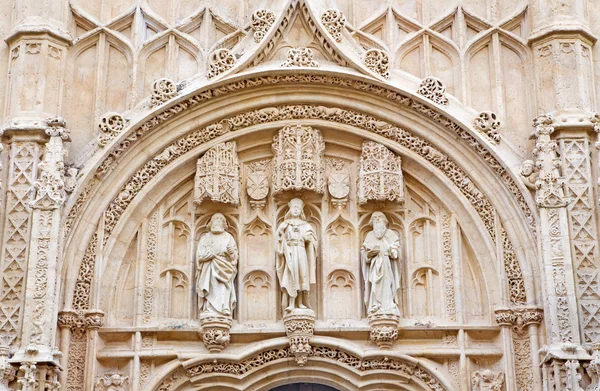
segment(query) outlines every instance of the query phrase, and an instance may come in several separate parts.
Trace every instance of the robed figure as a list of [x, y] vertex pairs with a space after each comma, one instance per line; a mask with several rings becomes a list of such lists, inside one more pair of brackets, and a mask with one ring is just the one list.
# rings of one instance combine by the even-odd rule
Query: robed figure
[[225, 231], [228, 227], [225, 217], [221, 213], [216, 213], [211, 218], [209, 225], [210, 231], [201, 237], [198, 245], [196, 259], [198, 268], [197, 281], [198, 303], [200, 313], [205, 312], [212, 312], [227, 316], [231, 315], [236, 305], [236, 298], [234, 280], [237, 273], [238, 249], [235, 241], [232, 235]]
[[315, 256], [317, 244], [317, 237], [315, 231], [307, 221], [303, 210], [304, 204], [301, 199], [295, 198], [288, 203], [289, 209], [285, 216], [285, 220], [280, 225], [277, 230], [277, 236], [276, 250], [277, 254], [276, 267], [277, 274], [282, 291], [282, 306], [285, 312], [290, 312], [295, 308], [310, 308], [310, 284], [316, 282], [316, 265]]
[[400, 246], [398, 234], [394, 231], [389, 229], [387, 217], [381, 212], [374, 212], [371, 217], [370, 224], [373, 228], [366, 236], [361, 249], [361, 266], [365, 283], [364, 302], [369, 315], [377, 312], [399, 314], [398, 292], [400, 288]]

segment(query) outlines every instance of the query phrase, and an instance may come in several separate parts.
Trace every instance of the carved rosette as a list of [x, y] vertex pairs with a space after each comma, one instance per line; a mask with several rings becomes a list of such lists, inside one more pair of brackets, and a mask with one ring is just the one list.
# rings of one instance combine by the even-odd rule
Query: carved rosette
[[334, 9], [327, 9], [321, 16], [321, 21], [325, 28], [332, 37], [336, 42], [341, 42], [342, 32], [345, 26], [346, 19], [342, 12], [338, 10]]
[[417, 91], [417, 93], [425, 97], [430, 100], [439, 105], [446, 106], [449, 104], [448, 98], [446, 96], [446, 90], [445, 86], [441, 80], [435, 77], [428, 77], [423, 79]]
[[381, 144], [370, 141], [365, 141], [362, 146], [358, 182], [358, 203], [362, 205], [371, 200], [382, 202], [385, 201], [399, 202], [404, 202], [404, 186], [403, 175], [401, 165], [401, 158], [397, 156], [391, 151]]
[[306, 364], [308, 358], [313, 352], [310, 343], [312, 337], [314, 333], [314, 327], [316, 319], [314, 311], [307, 309], [297, 309], [285, 314], [283, 318], [287, 336], [290, 344], [290, 352], [293, 354], [298, 365], [302, 366]]
[[232, 52], [228, 49], [224, 48], [220, 48], [212, 52], [209, 57], [209, 63], [208, 65], [209, 71], [207, 74], [207, 78], [212, 78], [232, 68], [235, 64], [236, 60]]
[[474, 126], [478, 131], [487, 136], [489, 140], [495, 144], [499, 143], [501, 139], [498, 129], [501, 127], [501, 123], [497, 116], [494, 112], [488, 111], [482, 111], [474, 120]]
[[313, 59], [314, 55], [311, 49], [304, 47], [299, 47], [297, 48], [292, 48], [288, 50], [287, 57], [286, 61], [281, 64], [282, 67], [319, 67], [319, 64]]
[[398, 314], [377, 312], [372, 314], [368, 315], [368, 320], [370, 327], [370, 340], [377, 344], [382, 349], [390, 349], [398, 337], [399, 318]]
[[259, 9], [252, 14], [251, 19], [251, 27], [254, 32], [253, 37], [255, 42], [259, 42], [263, 39], [270, 28], [275, 21], [275, 15], [272, 11], [265, 9]]
[[98, 144], [101, 148], [108, 144], [122, 132], [125, 126], [125, 120], [121, 114], [113, 112], [110, 112], [103, 115], [98, 124], [99, 134], [98, 140]]
[[231, 317], [227, 317], [219, 314], [211, 313], [204, 313], [200, 315], [200, 331], [205, 347], [212, 353], [218, 353], [227, 347], [230, 341], [230, 336], [229, 332], [232, 325], [232, 321]]
[[239, 202], [240, 196], [239, 191], [240, 187], [239, 166], [236, 146], [236, 142], [226, 142], [215, 146], [207, 151], [197, 162], [197, 169], [195, 179], [194, 198], [194, 202], [199, 205], [207, 198], [215, 202], [230, 204], [237, 206]]
[[177, 87], [175, 83], [171, 80], [167, 78], [161, 78], [154, 81], [152, 85], [152, 92], [150, 102], [151, 106], [154, 107], [166, 102], [171, 99], [177, 95]]
[[326, 147], [321, 134], [318, 130], [298, 124], [284, 127], [274, 138], [272, 146], [275, 154], [274, 163], [273, 194], [277, 194], [284, 191], [290, 190], [294, 191], [307, 190], [322, 194], [325, 186], [323, 153]]
[[384, 51], [377, 49], [371, 49], [365, 52], [363, 61], [367, 68], [385, 78], [389, 78], [390, 64], [389, 55]]

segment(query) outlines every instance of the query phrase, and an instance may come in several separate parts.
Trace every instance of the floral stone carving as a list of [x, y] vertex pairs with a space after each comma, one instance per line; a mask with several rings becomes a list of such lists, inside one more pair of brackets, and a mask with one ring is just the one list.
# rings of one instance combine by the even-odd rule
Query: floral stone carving
[[171, 99], [177, 95], [177, 85], [171, 80], [167, 78], [161, 78], [154, 81], [152, 87], [152, 93], [150, 103], [152, 107], [157, 106]]
[[275, 20], [275, 15], [272, 11], [265, 9], [259, 9], [252, 14], [251, 19], [251, 27], [254, 32], [253, 37], [255, 42], [259, 42], [263, 39]]
[[493, 143], [498, 144], [501, 138], [500, 133], [499, 135], [498, 130], [501, 126], [501, 123], [496, 114], [490, 111], [482, 111], [474, 120], [474, 127], [483, 134], [487, 136]]
[[319, 67], [319, 64], [313, 59], [314, 55], [311, 49], [304, 47], [300, 47], [296, 48], [292, 48], [288, 50], [287, 60], [280, 65], [283, 67]]
[[219, 353], [226, 347], [227, 347], [230, 341], [230, 336], [229, 331], [232, 325], [232, 321], [231, 316], [225, 316], [218, 314], [207, 312], [200, 315], [200, 331], [205, 347], [212, 353]]
[[417, 91], [417, 93], [423, 96], [437, 104], [444, 106], [448, 106], [449, 102], [446, 96], [446, 89], [443, 83], [440, 79], [433, 77], [428, 77], [423, 79]]
[[104, 147], [108, 144], [122, 132], [125, 126], [126, 122], [122, 115], [114, 112], [110, 112], [103, 115], [98, 124], [99, 133], [98, 144], [100, 147]]
[[236, 60], [232, 52], [228, 49], [224, 48], [221, 48], [214, 51], [210, 54], [209, 61], [209, 71], [207, 74], [207, 78], [212, 78], [232, 68], [235, 64]]
[[392, 313], [376, 312], [368, 315], [368, 320], [370, 327], [370, 340], [377, 344], [382, 349], [390, 349], [398, 337], [399, 315]]
[[359, 204], [364, 204], [370, 200], [383, 201], [404, 202], [404, 184], [401, 166], [401, 158], [397, 156], [391, 151], [381, 144], [370, 141], [365, 141], [362, 146], [358, 182], [358, 200]]
[[377, 49], [370, 49], [365, 53], [364, 58], [364, 63], [367, 68], [385, 78], [389, 78], [390, 64], [389, 55], [384, 51]]
[[289, 190], [310, 190], [322, 194], [325, 186], [323, 156], [325, 145], [321, 134], [318, 130], [298, 124], [284, 127], [275, 137], [272, 146], [275, 154], [274, 163], [273, 194]]
[[342, 12], [338, 10], [334, 9], [327, 9], [321, 16], [321, 21], [328, 32], [337, 42], [341, 42], [342, 32], [345, 26], [346, 19]]
[[297, 363], [301, 366], [305, 365], [309, 357], [312, 353], [312, 346], [310, 345], [310, 341], [314, 333], [314, 327], [316, 318], [314, 312], [310, 309], [305, 309], [295, 308], [292, 312], [286, 313], [283, 317], [286, 333], [290, 343], [290, 351], [294, 356]]
[[194, 202], [200, 204], [207, 198], [215, 202], [238, 205], [239, 201], [239, 190], [240, 186], [239, 167], [236, 146], [236, 142], [226, 142], [215, 146], [207, 151], [197, 162], [197, 169], [195, 179]]

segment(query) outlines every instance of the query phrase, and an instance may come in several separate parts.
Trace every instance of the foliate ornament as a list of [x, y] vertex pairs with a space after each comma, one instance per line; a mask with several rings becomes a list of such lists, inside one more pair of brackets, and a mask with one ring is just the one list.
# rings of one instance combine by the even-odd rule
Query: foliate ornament
[[102, 148], [108, 144], [122, 132], [125, 126], [126, 122], [122, 115], [114, 112], [110, 112], [103, 115], [98, 124], [99, 133], [98, 144]]
[[334, 9], [327, 9], [321, 16], [321, 21], [328, 32], [337, 42], [341, 42], [342, 32], [345, 26], [346, 19], [342, 12], [338, 10]]
[[362, 145], [358, 181], [358, 203], [362, 205], [368, 202], [369, 200], [380, 201], [404, 202], [404, 186], [403, 175], [401, 165], [401, 158], [397, 156], [383, 145], [372, 141], [365, 141]]
[[387, 79], [390, 75], [390, 62], [389, 55], [384, 51], [377, 49], [371, 49], [366, 51], [364, 55], [364, 63], [367, 68], [376, 73]]
[[212, 52], [209, 57], [209, 71], [207, 74], [207, 78], [212, 78], [232, 68], [235, 64], [236, 60], [232, 52], [228, 49], [224, 48], [220, 48]]
[[309, 309], [301, 309], [297, 308], [289, 312], [284, 313], [283, 320], [290, 345], [290, 353], [294, 355], [296, 363], [301, 366], [305, 365], [309, 357], [312, 353], [312, 346], [309, 344], [314, 333], [314, 327], [316, 318], [313, 310]]
[[255, 201], [259, 201], [263, 200], [267, 197], [269, 190], [269, 178], [271, 159], [262, 160], [251, 162], [246, 165], [246, 191], [249, 198]]
[[46, 134], [51, 137], [57, 137], [65, 141], [70, 141], [70, 130], [66, 126], [66, 121], [61, 117], [50, 117], [45, 120], [47, 127], [45, 130]]
[[254, 12], [251, 17], [251, 27], [254, 32], [253, 37], [255, 42], [259, 42], [263, 39], [270, 28], [275, 21], [275, 15], [272, 11], [265, 9], [259, 9]]
[[154, 107], [166, 102], [171, 99], [177, 95], [177, 85], [171, 80], [167, 78], [161, 78], [154, 81], [152, 85], [152, 92], [150, 102], [151, 106]]
[[101, 377], [97, 378], [94, 389], [96, 391], [125, 391], [129, 389], [129, 377], [115, 373], [113, 374], [106, 374]]
[[207, 198], [215, 202], [230, 204], [237, 206], [240, 198], [239, 190], [240, 186], [239, 166], [236, 145], [235, 141], [219, 144], [208, 150], [197, 162], [197, 168], [195, 177], [194, 200], [195, 204], [201, 204]]
[[314, 55], [312, 50], [310, 48], [302, 47], [288, 49], [287, 60], [280, 65], [283, 67], [319, 67], [319, 64], [313, 59]]
[[495, 372], [486, 369], [486, 370], [480, 372], [478, 371], [474, 372], [471, 379], [472, 383], [472, 391], [502, 391], [504, 388], [504, 373], [501, 371]]
[[474, 127], [483, 134], [487, 136], [492, 143], [498, 144], [501, 139], [500, 133], [499, 135], [498, 130], [501, 126], [501, 123], [497, 116], [494, 112], [488, 111], [483, 111], [475, 118], [474, 123]]
[[232, 325], [232, 321], [231, 316], [225, 316], [213, 313], [207, 312], [200, 315], [200, 331], [205, 347], [212, 353], [219, 353], [226, 347], [227, 347], [230, 341], [230, 336], [229, 331]]
[[339, 207], [343, 207], [347, 204], [350, 188], [350, 163], [342, 159], [328, 158], [326, 161], [327, 185], [329, 193], [332, 198], [331, 201], [334, 206]]
[[395, 313], [390, 313], [376, 312], [368, 315], [368, 320], [370, 327], [370, 340], [377, 344], [382, 349], [391, 349], [391, 348], [398, 337], [399, 315]]
[[535, 130], [534, 134], [537, 139], [533, 154], [536, 160], [534, 166], [537, 170], [537, 177], [535, 185], [536, 191], [536, 202], [539, 207], [550, 208], [557, 208], [566, 206], [568, 201], [564, 195], [563, 188], [564, 181], [560, 173], [561, 161], [558, 155], [558, 146], [555, 140], [551, 140], [551, 135], [554, 131], [552, 115], [542, 115], [534, 119], [533, 124]]
[[9, 383], [15, 379], [16, 375], [16, 368], [12, 365], [9, 362], [10, 344], [15, 337], [8, 335], [2, 335], [0, 341], [0, 391], [10, 391]]
[[446, 89], [442, 81], [435, 77], [428, 77], [423, 79], [417, 91], [417, 93], [423, 96], [437, 104], [444, 106], [448, 106], [449, 102], [446, 96]]
[[593, 343], [592, 346], [593, 353], [592, 355], [592, 359], [589, 363], [586, 369], [587, 373], [591, 380], [591, 383], [587, 389], [587, 391], [600, 391], [600, 343]]
[[324, 165], [323, 156], [325, 144], [319, 130], [299, 124], [287, 126], [280, 130], [274, 138], [272, 147], [275, 155], [274, 159], [273, 194], [289, 190], [295, 191], [304, 190], [310, 190], [320, 194], [324, 193]]
[[524, 329], [533, 324], [538, 325], [543, 321], [543, 309], [535, 307], [515, 307], [513, 308], [499, 308], [494, 311], [496, 322], [501, 326], [505, 326], [512, 327], [519, 331]]

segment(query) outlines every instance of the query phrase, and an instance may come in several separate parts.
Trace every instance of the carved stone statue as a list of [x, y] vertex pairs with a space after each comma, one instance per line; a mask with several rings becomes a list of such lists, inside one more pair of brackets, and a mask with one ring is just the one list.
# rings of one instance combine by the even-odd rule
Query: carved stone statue
[[368, 314], [379, 313], [399, 314], [398, 292], [400, 285], [399, 249], [400, 245], [397, 233], [392, 230], [388, 229], [388, 219], [382, 212], [376, 211], [371, 215], [370, 224], [373, 228], [366, 236], [361, 249], [361, 264], [365, 285], [364, 301]]
[[228, 227], [225, 217], [220, 213], [216, 213], [211, 218], [209, 225], [211, 231], [201, 236], [197, 250], [196, 259], [198, 268], [197, 285], [199, 312], [210, 312], [226, 316], [230, 316], [236, 305], [236, 298], [234, 286], [234, 280], [237, 273], [238, 249], [235, 241], [232, 235], [225, 231]]
[[472, 391], [500, 391], [503, 389], [504, 377], [504, 373], [500, 371], [496, 373], [487, 369], [481, 372], [477, 371], [473, 373], [472, 378]]
[[277, 255], [276, 268], [279, 281], [282, 291], [282, 307], [286, 313], [290, 312], [295, 308], [305, 309], [310, 307], [309, 296], [310, 284], [316, 282], [316, 274], [315, 251], [317, 244], [317, 237], [315, 231], [306, 220], [303, 209], [304, 203], [300, 198], [294, 198], [288, 203], [289, 209], [284, 220], [277, 229], [277, 238], [276, 249]]

